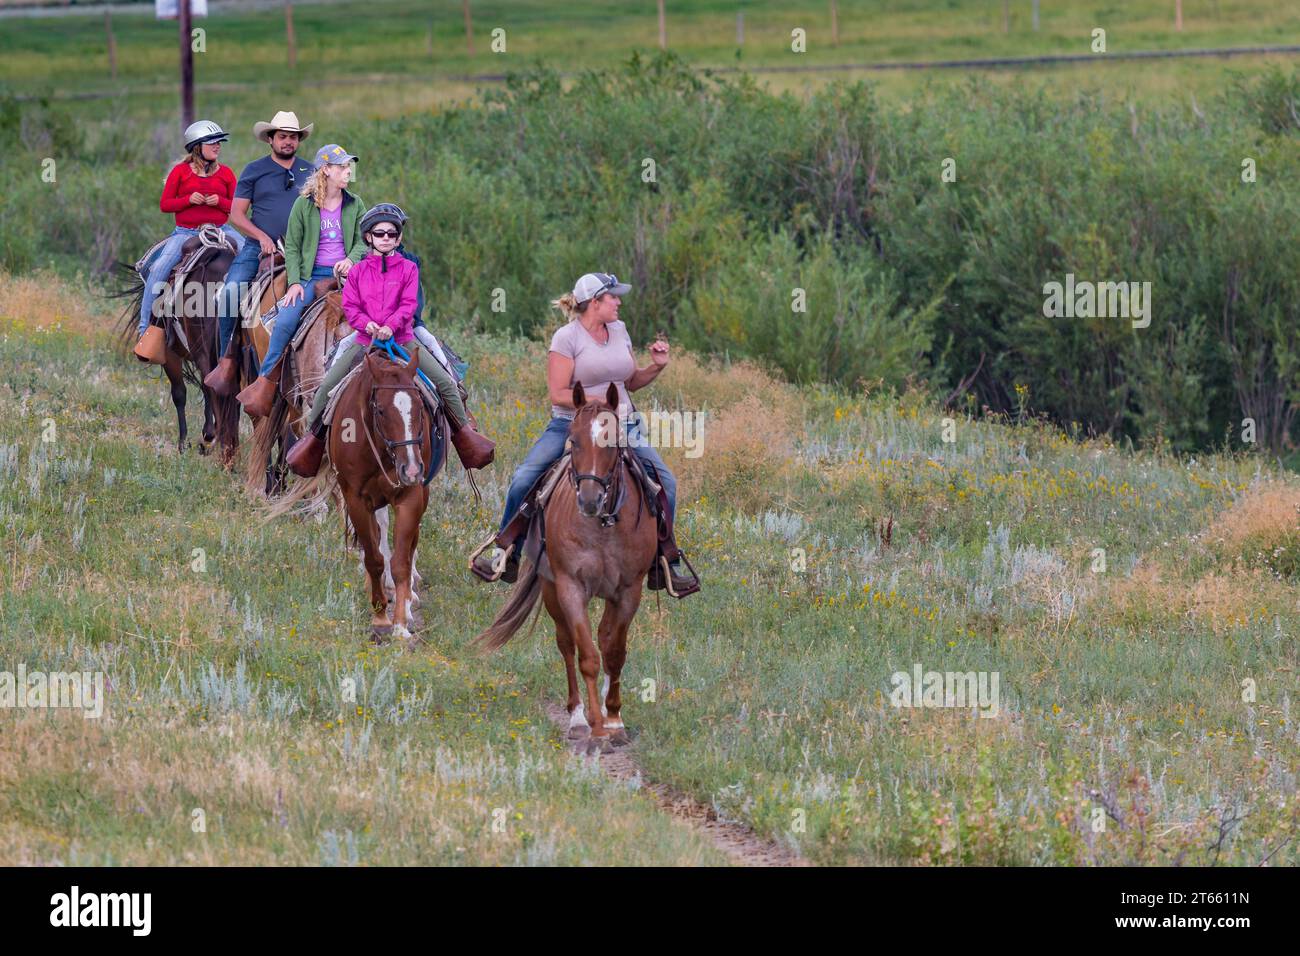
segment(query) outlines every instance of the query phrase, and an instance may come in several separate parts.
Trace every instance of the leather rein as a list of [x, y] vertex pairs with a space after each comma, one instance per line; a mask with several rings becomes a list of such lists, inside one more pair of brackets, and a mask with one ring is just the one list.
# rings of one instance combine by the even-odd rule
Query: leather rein
[[[396, 473], [396, 450], [411, 445], [422, 445], [424, 440], [424, 428], [413, 428], [417, 438], [399, 441], [390, 440], [379, 427], [383, 414], [383, 409], [376, 400], [376, 393], [384, 389], [409, 393], [413, 399], [413, 408], [417, 407], [421, 409], [420, 424], [423, 425], [424, 401], [416, 386], [382, 385], [372, 383], [368, 400], [368, 404], [372, 421], [379, 432], [379, 436], [385, 445], [385, 451]], [[394, 490], [403, 486], [389, 477], [387, 470], [371, 434], [371, 428], [362, 426], [370, 448], [382, 475]], [[431, 476], [426, 476], [425, 484]]]

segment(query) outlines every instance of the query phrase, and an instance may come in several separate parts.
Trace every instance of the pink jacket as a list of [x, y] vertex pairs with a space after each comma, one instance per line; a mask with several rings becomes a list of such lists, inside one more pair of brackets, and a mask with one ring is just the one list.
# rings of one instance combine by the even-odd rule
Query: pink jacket
[[[349, 325], [359, 332], [358, 344], [370, 346], [372, 339], [365, 331], [367, 324], [372, 321], [393, 331], [393, 339], [398, 345], [412, 341], [414, 316], [418, 301], [419, 282], [418, 267], [414, 262], [398, 254], [382, 257], [371, 253], [349, 269], [342, 296], [342, 308]], [[388, 266], [384, 272], [385, 259]]]

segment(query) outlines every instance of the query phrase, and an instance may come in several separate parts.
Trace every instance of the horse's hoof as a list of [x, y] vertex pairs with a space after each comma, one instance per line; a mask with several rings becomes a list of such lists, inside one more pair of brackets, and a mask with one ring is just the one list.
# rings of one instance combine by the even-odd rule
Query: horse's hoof
[[390, 624], [389, 626], [372, 626], [371, 637], [371, 642], [377, 645], [383, 645], [390, 642], [393, 628]]
[[584, 740], [588, 738], [590, 734], [590, 727], [586, 725], [569, 726], [566, 735], [567, 739], [575, 741], [578, 740]]
[[609, 738], [612, 746], [617, 747], [628, 746], [631, 742], [630, 736], [625, 728], [618, 728], [616, 729], [611, 729]]
[[585, 742], [584, 752], [588, 756], [607, 754], [613, 749], [613, 744], [609, 735], [598, 737], [589, 737]]

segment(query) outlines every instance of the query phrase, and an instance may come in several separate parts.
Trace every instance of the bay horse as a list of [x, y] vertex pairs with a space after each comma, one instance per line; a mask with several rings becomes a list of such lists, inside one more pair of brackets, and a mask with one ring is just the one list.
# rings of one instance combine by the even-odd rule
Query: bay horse
[[[628, 630], [641, 602], [643, 584], [657, 551], [657, 526], [618, 442], [604, 439], [620, 397], [611, 383], [603, 402], [587, 398], [579, 382], [572, 391], [576, 413], [569, 430], [571, 457], [566, 478], [557, 484], [541, 516], [545, 547], [514, 586], [509, 599], [490, 626], [474, 642], [488, 651], [501, 648], [517, 633], [540, 597], [555, 624], [556, 642], [565, 665], [568, 689], [569, 737], [580, 737], [589, 729], [589, 749], [629, 742], [621, 714], [621, 673], [626, 657]], [[595, 645], [592, 638], [587, 605], [596, 597], [606, 600]], [[603, 661], [607, 685], [603, 706], [597, 691], [596, 677]], [[585, 712], [575, 669], [575, 653], [587, 694]]]
[[[204, 421], [199, 451], [203, 456], [209, 453], [214, 442], [220, 442], [222, 464], [229, 468], [233, 462], [238, 442], [239, 406], [233, 399], [221, 397], [203, 384], [203, 379], [217, 364], [219, 291], [235, 253], [218, 230], [212, 230], [217, 234], [203, 233], [186, 241], [177, 270], [181, 269], [194, 251], [202, 246], [212, 251], [201, 255], [183, 281], [174, 301], [168, 292], [155, 299], [155, 308], [161, 308], [167, 319], [176, 318], [179, 332], [170, 336], [162, 368], [170, 386], [170, 395], [177, 414], [178, 430], [177, 450], [182, 453], [187, 446], [188, 430], [186, 417], [187, 383], [200, 388], [204, 406]], [[127, 286], [113, 295], [127, 300], [120, 333], [125, 344], [132, 344], [146, 281], [129, 265], [122, 266], [132, 277]], [[167, 281], [175, 283], [175, 269]]]
[[[411, 630], [413, 560], [419, 537], [421, 520], [428, 503], [428, 489], [424, 482], [426, 465], [433, 453], [429, 419], [415, 378], [418, 368], [418, 345], [411, 343], [409, 361], [396, 361], [374, 351], [367, 351], [360, 371], [344, 386], [335, 407], [327, 445], [328, 455], [360, 548], [370, 585], [372, 640], [381, 644], [389, 635], [415, 643]], [[384, 585], [386, 562], [375, 512], [390, 507], [395, 536], [391, 552], [391, 573], [394, 589], [392, 620], [387, 613], [388, 598]]]

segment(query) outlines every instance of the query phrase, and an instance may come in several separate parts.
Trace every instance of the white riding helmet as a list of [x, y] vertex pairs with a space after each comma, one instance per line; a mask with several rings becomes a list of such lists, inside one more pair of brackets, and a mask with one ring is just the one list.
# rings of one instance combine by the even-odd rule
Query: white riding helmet
[[229, 140], [229, 135], [217, 124], [208, 120], [199, 120], [189, 125], [184, 132], [185, 148], [187, 152], [199, 143], [223, 142]]

